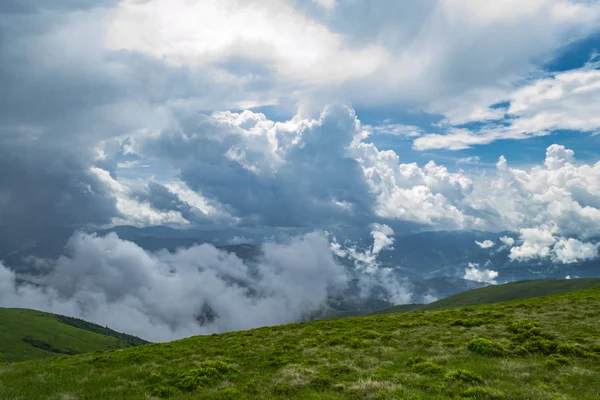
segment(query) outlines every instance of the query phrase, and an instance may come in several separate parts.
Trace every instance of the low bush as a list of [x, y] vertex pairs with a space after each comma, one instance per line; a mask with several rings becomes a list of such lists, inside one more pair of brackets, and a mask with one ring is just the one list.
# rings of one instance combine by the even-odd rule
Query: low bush
[[562, 366], [571, 364], [571, 360], [568, 358], [562, 355], [558, 354], [551, 354], [545, 362], [545, 364], [546, 368], [550, 369], [554, 369], [558, 368]]
[[412, 367], [414, 371], [420, 374], [427, 375], [433, 375], [441, 373], [444, 369], [442, 367], [434, 363], [429, 361], [424, 361], [426, 362], [421, 362], [413, 365], [413, 367]]
[[465, 390], [462, 394], [462, 396], [468, 398], [473, 398], [479, 400], [503, 400], [507, 398], [504, 393], [500, 391], [497, 391], [486, 388], [480, 387], [472, 387]]
[[490, 357], [505, 357], [508, 353], [507, 349], [502, 345], [496, 342], [483, 338], [472, 339], [468, 344], [467, 347], [471, 352]]
[[483, 382], [483, 377], [472, 372], [468, 370], [462, 369], [458, 369], [450, 372], [445, 375], [444, 380], [448, 382], [460, 382], [470, 384], [477, 384]]
[[481, 326], [487, 323], [486, 322], [486, 321], [480, 318], [469, 318], [467, 319], [458, 319], [453, 321], [450, 325], [452, 326], [473, 327]]

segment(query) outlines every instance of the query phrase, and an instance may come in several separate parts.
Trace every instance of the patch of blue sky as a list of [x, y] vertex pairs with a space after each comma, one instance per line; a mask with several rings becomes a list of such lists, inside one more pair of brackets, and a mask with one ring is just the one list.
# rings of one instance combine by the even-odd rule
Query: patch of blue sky
[[569, 44], [558, 51], [556, 56], [542, 66], [544, 69], [550, 72], [560, 72], [582, 67], [584, 65], [589, 61], [592, 56], [600, 51], [600, 32], [597, 32], [583, 39]]

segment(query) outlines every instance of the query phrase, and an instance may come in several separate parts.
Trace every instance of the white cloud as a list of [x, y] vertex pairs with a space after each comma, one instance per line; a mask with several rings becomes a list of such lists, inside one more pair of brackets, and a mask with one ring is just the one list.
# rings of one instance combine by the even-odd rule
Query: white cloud
[[38, 309], [82, 318], [151, 340], [163, 341], [202, 333], [221, 332], [296, 321], [323, 306], [330, 288], [344, 288], [347, 280], [346, 270], [334, 261], [327, 238], [321, 234], [313, 233], [291, 239], [285, 243], [265, 243], [262, 247], [263, 254], [256, 265], [249, 266], [236, 257], [207, 244], [179, 250], [174, 253], [165, 252], [148, 253], [133, 243], [121, 240], [114, 234], [101, 237], [78, 234], [71, 238], [65, 255], [52, 262], [50, 274], [28, 278], [44, 286], [16, 285], [15, 274], [0, 263], [0, 305], [6, 307], [22, 307]]
[[[124, 49], [152, 56], [171, 65], [206, 68], [215, 81], [271, 84], [264, 89], [268, 96], [251, 96], [247, 99], [240, 98], [237, 103], [278, 104], [290, 99], [319, 108], [330, 102], [347, 101], [377, 105], [388, 103], [416, 104], [446, 114], [455, 121], [462, 119], [492, 119], [498, 117], [502, 111], [488, 109], [487, 104], [462, 107], [458, 113], [456, 105], [473, 90], [487, 93], [507, 90], [533, 69], [531, 64], [550, 55], [556, 48], [595, 30], [600, 14], [600, 7], [593, 3], [577, 3], [567, 0], [534, 0], [523, 5], [510, 0], [510, 5], [488, 6], [475, 1], [460, 1], [375, 3], [364, 0], [351, 1], [313, 0], [317, 7], [312, 7], [303, 2], [276, 0], [206, 2], [197, 0], [149, 0], [144, 2], [121, 1], [109, 25], [106, 41], [110, 49]], [[446, 106], [431, 107], [433, 101]]]
[[389, 150], [380, 152], [374, 144], [359, 143], [351, 148], [352, 153], [362, 166], [364, 175], [372, 193], [376, 197], [375, 211], [378, 216], [383, 218], [410, 221], [433, 226], [444, 227], [463, 227], [477, 224], [477, 219], [464, 215], [452, 201], [459, 201], [471, 190], [471, 180], [465, 176], [457, 173], [450, 173], [446, 167], [438, 165], [432, 161], [421, 168], [415, 163], [407, 164], [402, 164], [397, 154]]
[[394, 231], [388, 226], [384, 224], [372, 224], [372, 229], [371, 233], [374, 241], [372, 249], [372, 254], [376, 255], [383, 250], [390, 248], [393, 244], [395, 240], [394, 238], [389, 236], [394, 235]]
[[475, 263], [469, 263], [468, 268], [465, 269], [465, 273], [462, 279], [473, 280], [471, 281], [483, 282], [493, 284], [497, 283], [495, 279], [497, 278], [499, 274], [497, 271], [485, 269], [479, 269], [479, 264]]
[[594, 259], [598, 257], [598, 250], [600, 247], [600, 243], [595, 244], [591, 243], [582, 242], [576, 239], [571, 238], [567, 239], [561, 238], [555, 245], [553, 251], [553, 259], [566, 264], [590, 260]]
[[113, 196], [116, 200], [116, 206], [121, 215], [113, 219], [112, 224], [118, 224], [139, 226], [156, 225], [184, 225], [190, 223], [179, 212], [171, 210], [163, 212], [155, 209], [147, 202], [140, 202], [133, 196], [129, 188], [117, 180], [110, 176], [109, 172], [97, 167], [91, 167], [90, 172], [95, 175], [102, 184], [104, 184], [106, 192]]
[[469, 122], [489, 122], [477, 131], [463, 128], [448, 128], [446, 134], [428, 134], [415, 139], [414, 146], [417, 150], [440, 149], [459, 150], [504, 139], [526, 139], [537, 136], [544, 136], [555, 130], [571, 130], [594, 133], [600, 131], [600, 118], [595, 107], [600, 101], [600, 71], [597, 64], [591, 64], [581, 68], [558, 73], [554, 75], [536, 80], [515, 90], [504, 97], [494, 98], [494, 103], [503, 101], [511, 103], [507, 108], [487, 108], [466, 118], [453, 116], [452, 111], [447, 114], [446, 123], [461, 124]]
[[551, 253], [551, 248], [556, 241], [554, 234], [557, 230], [554, 228], [528, 228], [520, 230], [521, 239], [522, 243], [518, 246], [511, 248], [509, 256], [510, 260], [518, 260], [520, 261], [535, 258], [542, 258], [549, 257]]
[[[293, 81], [297, 84], [324, 84], [339, 83], [373, 74], [386, 60], [386, 52], [375, 44], [362, 47], [345, 45], [343, 37], [330, 31], [327, 27], [296, 11], [289, 2], [279, 0], [251, 2], [232, 0], [215, 2], [180, 0], [150, 0], [143, 2], [125, 1], [120, 3], [108, 36], [109, 45], [114, 48], [132, 50], [148, 54], [178, 66], [190, 65], [194, 66], [223, 63], [232, 58], [238, 58], [241, 62], [260, 63], [275, 71], [280, 78]], [[336, 5], [333, 1], [320, 0], [320, 4], [328, 9]]]
[[562, 235], [572, 235], [591, 236], [600, 234], [600, 162], [593, 164], [578, 163], [575, 159], [572, 151], [560, 145], [550, 145], [547, 150], [544, 165], [526, 169], [510, 168], [504, 156], [499, 160], [495, 174], [489, 176], [473, 178], [473, 190], [468, 199], [468, 203], [473, 209], [486, 214], [488, 222], [504, 230], [516, 231], [523, 228], [536, 228], [542, 226], [554, 227], [555, 233]]
[[483, 249], [487, 249], [492, 247], [496, 244], [493, 241], [489, 240], [484, 240], [483, 242], [475, 241], [475, 242], [479, 247]]
[[499, 240], [506, 246], [511, 247], [514, 245], [515, 241], [512, 237], [504, 236], [502, 237], [500, 237]]
[[598, 250], [600, 247], [600, 243], [585, 242], [572, 238], [554, 237], [557, 231], [556, 227], [540, 227], [540, 228], [521, 229], [521, 244], [511, 248], [509, 256], [511, 260], [521, 261], [539, 258], [551, 258], [552, 261], [567, 264], [595, 259], [598, 257]]
[[409, 125], [386, 123], [376, 125], [366, 125], [362, 128], [366, 131], [373, 134], [380, 135], [391, 135], [411, 138], [421, 136], [423, 133], [422, 129], [416, 126]]

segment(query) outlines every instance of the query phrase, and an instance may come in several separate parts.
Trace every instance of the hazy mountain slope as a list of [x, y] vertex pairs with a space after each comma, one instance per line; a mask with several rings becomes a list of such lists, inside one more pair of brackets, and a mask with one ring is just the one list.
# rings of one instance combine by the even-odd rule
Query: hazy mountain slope
[[129, 347], [147, 342], [133, 336], [118, 333], [107, 328], [81, 320], [56, 315], [33, 310], [0, 308], [0, 362], [11, 362], [53, 357], [66, 354], [75, 354], [100, 350], [115, 349]]
[[597, 399], [600, 391], [600, 287], [554, 296], [479, 306], [309, 322], [215, 335], [195, 337], [165, 344], [155, 344], [128, 349], [0, 366], [0, 399], [90, 398], [135, 399], [161, 398], [180, 399], [346, 399], [350, 398], [403, 399], [444, 399], [453, 398], [523, 400], [577, 399], [584, 400]]
[[583, 289], [600, 287], [600, 278], [583, 278], [581, 279], [557, 280], [551, 279], [513, 282], [501, 285], [493, 285], [482, 288], [470, 290], [453, 295], [428, 304], [419, 304], [399, 305], [383, 309], [376, 312], [373, 314], [383, 314], [419, 310], [424, 310], [462, 306], [469, 306], [537, 297], [563, 293]]

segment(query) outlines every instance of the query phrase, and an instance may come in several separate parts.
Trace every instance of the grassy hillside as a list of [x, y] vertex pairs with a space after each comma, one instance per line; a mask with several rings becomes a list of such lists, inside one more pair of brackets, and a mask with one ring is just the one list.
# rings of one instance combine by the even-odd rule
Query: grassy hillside
[[452, 307], [479, 305], [551, 295], [565, 293], [572, 291], [591, 288], [600, 287], [600, 278], [584, 278], [580, 279], [559, 280], [555, 279], [531, 280], [507, 283], [507, 284], [489, 286], [482, 288], [470, 290], [453, 295], [428, 304], [411, 304], [394, 306], [377, 311], [373, 314], [381, 314]]
[[118, 333], [104, 327], [81, 320], [32, 310], [0, 308], [0, 362], [12, 362], [59, 356], [66, 354], [74, 354], [109, 349], [117, 349], [147, 342], [135, 337]]
[[470, 307], [432, 310], [300, 323], [217, 335], [195, 337], [165, 344], [154, 344], [120, 350], [10, 364], [0, 366], [0, 399], [144, 399], [159, 398], [182, 399], [364, 399], [499, 399], [516, 400], [599, 399], [600, 393], [600, 287], [547, 297]]

